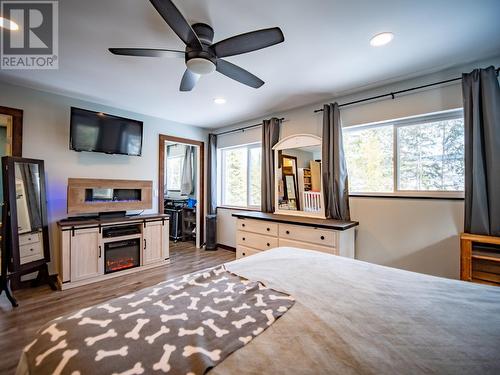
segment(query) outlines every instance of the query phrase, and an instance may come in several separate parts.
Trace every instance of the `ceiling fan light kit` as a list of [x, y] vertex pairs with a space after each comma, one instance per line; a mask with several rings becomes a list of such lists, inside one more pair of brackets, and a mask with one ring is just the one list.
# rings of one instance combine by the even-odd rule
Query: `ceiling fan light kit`
[[212, 73], [216, 71], [230, 78], [253, 88], [258, 88], [263, 85], [264, 81], [242, 68], [221, 58], [247, 53], [284, 42], [283, 32], [277, 27], [259, 30], [242, 34], [218, 42], [213, 44], [214, 31], [211, 26], [203, 23], [196, 23], [191, 26], [189, 24], [171, 0], [149, 0], [165, 21], [186, 45], [185, 51], [180, 51], [165, 49], [117, 48], [109, 48], [110, 52], [116, 55], [151, 57], [164, 57], [168, 56], [179, 57], [184, 57], [187, 68], [181, 80], [180, 91], [191, 91], [195, 86], [201, 76]]

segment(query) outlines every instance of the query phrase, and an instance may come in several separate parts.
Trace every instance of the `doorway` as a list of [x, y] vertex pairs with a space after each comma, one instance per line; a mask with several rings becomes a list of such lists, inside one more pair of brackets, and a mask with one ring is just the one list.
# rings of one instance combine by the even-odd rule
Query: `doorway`
[[204, 143], [200, 141], [164, 135], [159, 135], [159, 211], [170, 216], [170, 242], [191, 242], [200, 249], [204, 242], [204, 164]]

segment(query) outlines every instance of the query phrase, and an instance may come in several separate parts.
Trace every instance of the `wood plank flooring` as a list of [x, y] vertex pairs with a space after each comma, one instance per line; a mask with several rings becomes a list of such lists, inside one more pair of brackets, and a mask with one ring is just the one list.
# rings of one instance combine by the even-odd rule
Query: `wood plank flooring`
[[170, 243], [170, 265], [157, 268], [87, 286], [64, 291], [52, 292], [48, 286], [44, 286], [15, 291], [15, 295], [19, 303], [19, 307], [13, 309], [3, 293], [0, 297], [0, 374], [14, 374], [22, 349], [32, 340], [36, 331], [44, 324], [50, 320], [73, 311], [148, 287], [165, 280], [206, 268], [218, 265], [235, 259], [235, 253], [228, 250], [219, 249], [215, 251], [198, 250], [190, 243]]

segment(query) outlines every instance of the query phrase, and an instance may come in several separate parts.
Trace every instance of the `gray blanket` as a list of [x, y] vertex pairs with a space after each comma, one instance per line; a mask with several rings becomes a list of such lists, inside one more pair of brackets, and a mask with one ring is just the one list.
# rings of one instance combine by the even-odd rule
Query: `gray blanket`
[[500, 374], [500, 288], [429, 276], [311, 251], [282, 248], [264, 252], [225, 265], [227, 269], [250, 279], [261, 280], [270, 287], [286, 290], [297, 299], [294, 307], [272, 326], [248, 345], [234, 353], [209, 373], [214, 374], [419, 374]]
[[41, 328], [37, 336], [25, 349], [17, 373], [42, 374], [122, 374], [130, 375], [147, 373], [190, 374], [203, 374], [233, 352], [247, 344], [271, 325], [293, 305], [294, 301], [289, 295], [270, 289], [258, 282], [249, 281], [226, 271], [223, 266], [168, 281], [110, 301], [104, 304], [90, 307], [53, 321]]

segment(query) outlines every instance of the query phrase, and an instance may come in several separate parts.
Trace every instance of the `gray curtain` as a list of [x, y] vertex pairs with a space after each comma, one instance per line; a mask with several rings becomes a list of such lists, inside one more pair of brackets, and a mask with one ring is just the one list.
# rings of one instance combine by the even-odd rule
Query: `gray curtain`
[[274, 184], [275, 180], [274, 171], [274, 163], [272, 147], [279, 141], [280, 127], [283, 120], [276, 118], [272, 118], [269, 120], [264, 120], [262, 127], [262, 153], [261, 157], [262, 161], [261, 176], [261, 211], [264, 212], [270, 213], [274, 212]]
[[465, 221], [464, 226], [465, 232], [484, 235], [500, 236], [500, 88], [496, 72], [493, 66], [486, 69], [477, 69], [468, 74], [462, 74], [462, 84], [464, 107], [465, 133]]
[[183, 162], [183, 166], [181, 174], [181, 195], [189, 195], [193, 194], [194, 190], [194, 146], [185, 146], [185, 152]]
[[207, 184], [208, 210], [208, 215], [212, 215], [216, 214], [217, 200], [217, 139], [217, 134], [209, 134], [208, 139], [208, 157]]
[[343, 147], [342, 132], [340, 114], [338, 103], [324, 105], [323, 119], [322, 158], [322, 171], [325, 212], [327, 218], [342, 220], [350, 220], [349, 198], [348, 185], [348, 176]]

